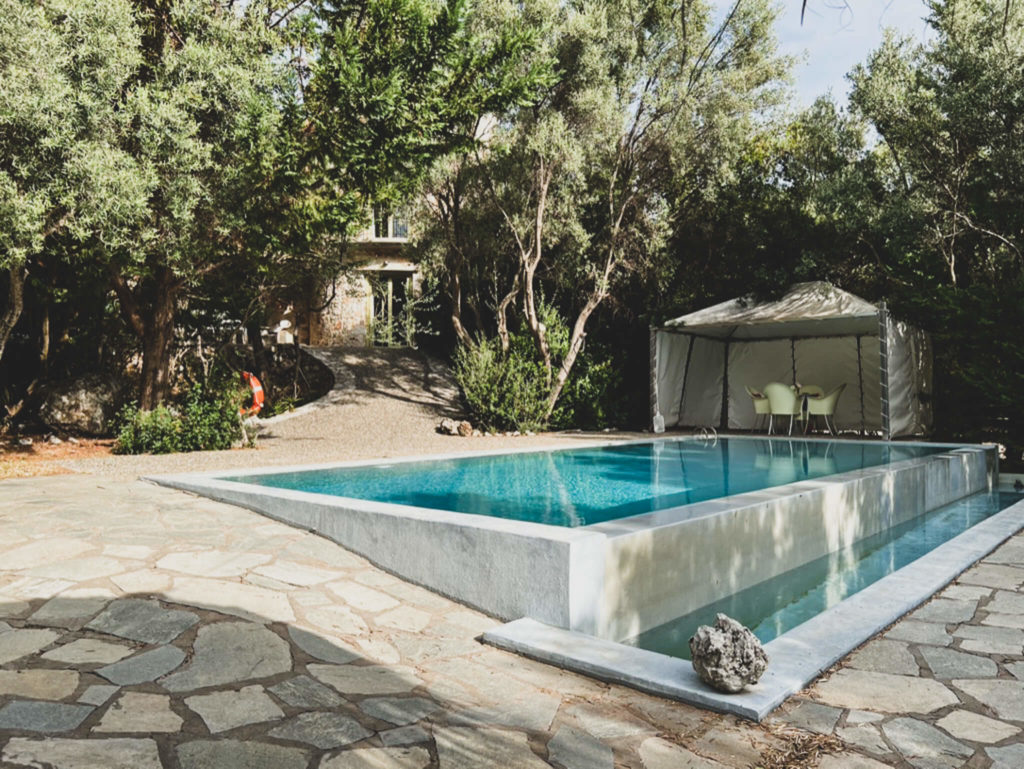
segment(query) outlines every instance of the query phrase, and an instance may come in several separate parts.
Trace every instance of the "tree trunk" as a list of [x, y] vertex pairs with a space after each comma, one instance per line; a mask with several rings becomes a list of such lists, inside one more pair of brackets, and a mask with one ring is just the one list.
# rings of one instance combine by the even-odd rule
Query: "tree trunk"
[[27, 268], [22, 265], [14, 265], [8, 272], [8, 295], [6, 305], [0, 319], [0, 358], [1, 360], [7, 342], [23, 311], [24, 295], [24, 286], [27, 275]]
[[141, 309], [145, 313], [142, 338], [143, 356], [140, 398], [141, 410], [151, 410], [165, 401], [170, 391], [170, 371], [175, 329], [175, 308], [179, 287], [170, 270], [161, 267], [156, 276], [156, 290], [151, 307]]
[[545, 416], [545, 421], [550, 420], [554, 408], [582, 348], [585, 337], [585, 326], [591, 315], [605, 297], [600, 293], [594, 293], [579, 314], [575, 322], [570, 340], [569, 348], [560, 366], [551, 388], [548, 399]]

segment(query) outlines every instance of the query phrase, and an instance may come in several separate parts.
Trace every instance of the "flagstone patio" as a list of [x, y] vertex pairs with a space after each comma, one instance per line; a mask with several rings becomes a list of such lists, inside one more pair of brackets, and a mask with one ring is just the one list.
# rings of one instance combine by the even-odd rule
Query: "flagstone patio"
[[482, 645], [475, 639], [497, 621], [385, 573], [336, 544], [244, 510], [136, 481], [72, 475], [0, 483], [0, 766], [126, 769], [283, 769], [555, 767], [566, 769], [714, 769], [755, 767], [768, 749], [785, 750], [795, 735], [832, 733], [850, 747], [821, 761], [823, 769], [869, 769], [882, 766], [953, 769], [1024, 767], [1024, 536], [1016, 536], [934, 600], [853, 654], [814, 687], [789, 702], [764, 725], [746, 723], [565, 672]]

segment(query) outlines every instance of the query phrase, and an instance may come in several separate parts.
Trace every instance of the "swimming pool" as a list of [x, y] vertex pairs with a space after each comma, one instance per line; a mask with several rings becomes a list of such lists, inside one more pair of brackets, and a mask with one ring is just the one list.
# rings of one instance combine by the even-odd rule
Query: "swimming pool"
[[858, 442], [723, 438], [715, 441], [687, 439], [663, 440], [573, 449], [328, 468], [284, 473], [226, 476], [224, 480], [305, 492], [569, 527], [580, 527], [782, 485], [946, 452], [948, 447], [923, 444], [892, 444]]
[[[877, 629], [914, 606], [907, 597], [938, 588], [956, 574], [945, 561], [924, 579], [878, 596], [879, 582], [775, 639], [774, 647], [788, 649], [772, 670], [781, 683], [747, 699], [715, 700], [700, 683], [686, 684], [687, 661], [619, 643], [853, 546], [966, 497], [993, 489], [998, 465], [994, 447], [731, 436], [723, 440], [667, 439], [616, 443], [586, 448], [348, 463], [237, 474], [211, 473], [154, 477], [155, 482], [237, 504], [330, 538], [398, 575], [510, 622], [503, 631], [486, 634], [493, 643], [652, 691], [757, 718], [819, 671]], [[876, 617], [847, 623], [841, 633], [819, 621], [849, 605]], [[988, 526], [1007, 527], [1004, 510], [955, 540]], [[671, 683], [650, 682], [651, 671], [666, 671]], [[927, 556], [884, 579], [891, 580], [929, 560]], [[593, 647], [592, 659], [576, 664], [573, 656]], [[617, 667], [603, 666], [607, 659], [628, 660]], [[967, 550], [955, 545], [959, 565]]]

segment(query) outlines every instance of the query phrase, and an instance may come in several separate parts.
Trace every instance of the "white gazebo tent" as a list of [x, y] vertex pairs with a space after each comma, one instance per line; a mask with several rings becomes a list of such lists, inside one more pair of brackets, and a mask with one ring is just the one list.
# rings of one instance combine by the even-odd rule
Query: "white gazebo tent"
[[714, 426], [724, 429], [753, 429], [756, 417], [745, 385], [758, 390], [771, 381], [819, 385], [827, 392], [845, 382], [834, 418], [839, 429], [881, 434], [886, 438], [926, 434], [931, 428], [932, 359], [929, 337], [924, 332], [891, 318], [883, 302], [879, 307], [823, 281], [795, 284], [781, 300], [766, 302], [738, 298], [669, 321], [651, 331], [652, 418], [656, 432], [672, 426]]

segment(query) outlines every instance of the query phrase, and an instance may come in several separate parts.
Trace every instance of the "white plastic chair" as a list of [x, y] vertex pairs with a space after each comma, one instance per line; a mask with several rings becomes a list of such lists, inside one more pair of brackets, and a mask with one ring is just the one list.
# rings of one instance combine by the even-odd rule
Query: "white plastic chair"
[[846, 383], [843, 383], [826, 395], [819, 397], [807, 397], [807, 406], [808, 420], [820, 415], [824, 420], [830, 434], [835, 435], [837, 434], [834, 423], [834, 415], [838, 399], [846, 387]]
[[801, 398], [790, 385], [777, 382], [772, 382], [765, 385], [763, 391], [769, 403], [769, 434], [773, 434], [774, 416], [789, 416], [789, 435], [791, 435], [794, 418], [801, 419]]

